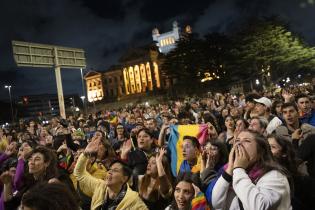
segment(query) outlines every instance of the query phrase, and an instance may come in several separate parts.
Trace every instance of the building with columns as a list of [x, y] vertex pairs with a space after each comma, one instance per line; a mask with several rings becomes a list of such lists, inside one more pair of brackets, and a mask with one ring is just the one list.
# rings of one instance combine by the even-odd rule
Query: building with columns
[[[166, 54], [176, 48], [176, 41], [178, 41], [182, 35], [181, 31], [176, 21], [173, 21], [173, 30], [162, 34], [160, 34], [157, 28], [153, 29], [152, 34], [152, 38], [155, 43], [144, 47], [126, 50], [126, 53], [119, 59], [120, 65], [111, 68], [106, 71], [102, 72], [91, 71], [86, 74], [85, 77], [87, 89], [87, 98], [89, 102], [93, 102], [103, 100], [107, 101], [118, 100], [123, 97], [132, 96], [136, 94], [141, 94], [154, 91], [155, 92], [166, 89], [170, 86], [170, 82], [161, 68], [163, 60], [159, 58], [159, 54]], [[191, 33], [191, 28], [189, 25], [184, 28], [184, 33]]]
[[160, 66], [161, 62], [158, 58], [159, 53], [156, 47], [152, 45], [144, 47], [132, 49], [128, 50], [120, 59], [121, 65], [113, 67], [108, 70], [103, 72], [95, 71], [91, 71], [86, 74], [84, 78], [85, 78], [87, 89], [87, 98], [89, 102], [94, 102], [102, 100], [107, 101], [119, 100], [120, 98], [137, 94], [141, 94], [154, 91], [158, 91], [167, 88], [167, 84], [166, 79], [161, 72]]
[[124, 80], [125, 94], [127, 95], [139, 93], [143, 93], [149, 91], [157, 90], [162, 88], [161, 81], [161, 75], [159, 67], [160, 62], [158, 60], [158, 53], [155, 47], [150, 46], [150, 47], [143, 48], [131, 50], [121, 59], [123, 68], [122, 67]]

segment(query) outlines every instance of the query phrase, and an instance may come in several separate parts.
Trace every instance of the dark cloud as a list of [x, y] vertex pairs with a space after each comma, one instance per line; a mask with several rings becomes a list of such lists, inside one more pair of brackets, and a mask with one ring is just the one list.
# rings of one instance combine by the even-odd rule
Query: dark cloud
[[[184, 0], [178, 1], [162, 0], [158, 1], [148, 0], [25, 0], [2, 0], [0, 4], [0, 32], [1, 36], [0, 45], [0, 85], [7, 83], [13, 84], [15, 95], [47, 93], [56, 93], [56, 87], [53, 69], [17, 68], [12, 57], [11, 40], [17, 40], [66, 46], [84, 49], [86, 53], [88, 69], [105, 70], [110, 66], [117, 63], [120, 56], [130, 48], [140, 46], [151, 42], [151, 32], [154, 27], [158, 27], [162, 33], [171, 29], [173, 20], [177, 20], [181, 26], [188, 24], [192, 26], [194, 31], [202, 35], [214, 31], [229, 33], [243, 22], [254, 16], [264, 16], [277, 15], [289, 23], [292, 29], [303, 36], [309, 43], [314, 44], [315, 40], [315, 28], [313, 22], [315, 18], [315, 11], [314, 0], [285, 0], [281, 1], [263, 0]], [[81, 87], [80, 71], [66, 69], [62, 70], [64, 93], [80, 93]], [[0, 87], [0, 98], [8, 97], [6, 91]]]

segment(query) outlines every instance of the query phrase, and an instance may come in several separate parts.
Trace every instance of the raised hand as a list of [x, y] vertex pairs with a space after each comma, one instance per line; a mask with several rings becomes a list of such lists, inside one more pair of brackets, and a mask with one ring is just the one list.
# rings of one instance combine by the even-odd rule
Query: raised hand
[[4, 184], [8, 184], [12, 183], [13, 176], [12, 175], [9, 171], [6, 171], [2, 173], [0, 177], [1, 182]]
[[285, 90], [283, 90], [282, 93], [282, 97], [284, 98], [285, 102], [290, 102], [292, 99], [293, 98], [293, 94], [289, 93], [289, 91]]
[[195, 191], [194, 196], [195, 198], [197, 196], [199, 192], [201, 192], [200, 188], [194, 184], [192, 184], [192, 185], [194, 189], [194, 193]]
[[122, 159], [126, 159], [128, 154], [131, 150], [132, 146], [131, 139], [127, 139], [129, 140], [124, 141], [123, 145], [121, 149], [121, 157]]
[[68, 148], [66, 144], [64, 143], [58, 148], [57, 153], [59, 153], [63, 151], [63, 150], [67, 150]]
[[89, 155], [97, 153], [99, 146], [101, 143], [101, 137], [95, 136], [94, 136], [91, 141], [87, 146], [84, 151], [84, 153]]
[[29, 146], [24, 146], [24, 147], [19, 149], [18, 156], [19, 159], [23, 159], [25, 162], [28, 155], [32, 150], [33, 149]]
[[166, 153], [166, 149], [164, 148], [160, 148], [159, 152], [160, 153], [156, 154], [156, 162], [158, 163], [162, 163], [163, 157]]
[[206, 168], [210, 168], [213, 169], [216, 163], [216, 157], [210, 153], [210, 155], [209, 153], [207, 157]]

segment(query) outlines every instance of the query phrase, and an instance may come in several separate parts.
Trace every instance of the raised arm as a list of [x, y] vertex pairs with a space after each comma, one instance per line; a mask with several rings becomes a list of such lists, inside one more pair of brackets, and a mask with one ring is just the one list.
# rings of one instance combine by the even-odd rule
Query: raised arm
[[173, 191], [172, 187], [171, 182], [168, 178], [165, 172], [162, 161], [163, 160], [163, 156], [166, 154], [166, 150], [163, 148], [161, 148], [159, 152], [160, 153], [156, 155], [156, 161], [158, 173], [160, 184], [160, 193], [161, 193], [163, 197], [168, 197], [172, 195], [172, 191]]
[[83, 187], [85, 192], [88, 196], [92, 197], [95, 189], [99, 185], [104, 183], [104, 181], [100, 179], [95, 178], [86, 171], [86, 167], [88, 162], [88, 156], [96, 152], [98, 147], [100, 143], [100, 139], [96, 137], [96, 139], [92, 140], [86, 148], [83, 154], [81, 154], [78, 160], [74, 170], [74, 175], [78, 181], [82, 189]]

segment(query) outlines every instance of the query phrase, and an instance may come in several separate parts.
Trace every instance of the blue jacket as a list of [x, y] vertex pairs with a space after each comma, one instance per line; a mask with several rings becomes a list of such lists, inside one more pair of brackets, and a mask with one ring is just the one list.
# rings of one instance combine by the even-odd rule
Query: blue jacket
[[313, 109], [312, 109], [310, 114], [307, 114], [300, 118], [300, 122], [303, 123], [307, 123], [313, 126], [315, 126], [315, 110]]

